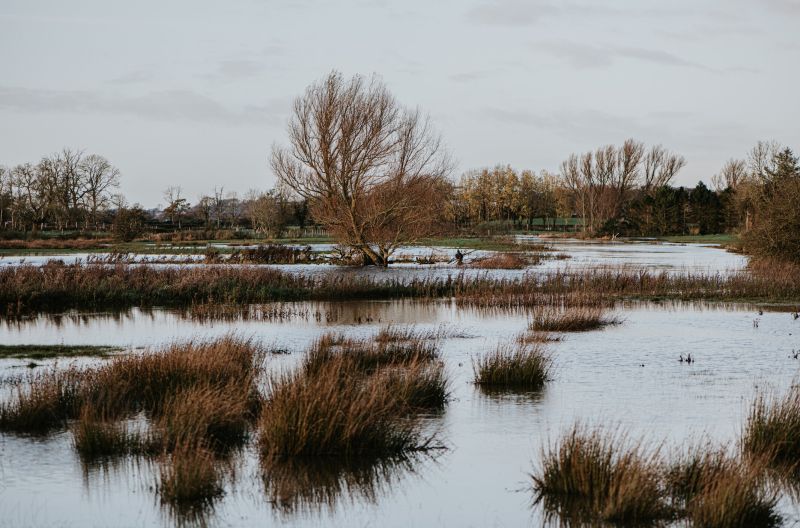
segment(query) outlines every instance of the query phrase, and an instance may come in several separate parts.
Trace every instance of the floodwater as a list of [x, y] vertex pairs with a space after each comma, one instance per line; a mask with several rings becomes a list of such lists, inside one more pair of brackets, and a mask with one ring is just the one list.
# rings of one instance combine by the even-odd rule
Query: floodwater
[[[269, 358], [270, 369], [292, 369], [314, 338], [331, 331], [366, 337], [388, 324], [442, 330], [441, 348], [454, 396], [444, 413], [426, 419], [448, 448], [437, 454], [366, 471], [349, 468], [326, 468], [308, 487], [306, 497], [285, 503], [272, 501], [253, 451], [247, 449], [238, 459], [234, 479], [226, 484], [225, 495], [202, 517], [191, 520], [217, 526], [522, 526], [559, 525], [532, 504], [529, 474], [538, 462], [540, 450], [575, 422], [620, 427], [634, 437], [675, 449], [705, 437], [723, 445], [736, 442], [750, 403], [758, 391], [784, 392], [796, 381], [800, 360], [793, 359], [793, 350], [800, 350], [800, 322], [781, 310], [759, 314], [756, 307], [740, 304], [672, 303], [635, 303], [616, 306], [615, 312], [623, 323], [597, 331], [573, 334], [549, 346], [555, 362], [554, 378], [541, 393], [485, 394], [472, 384], [471, 360], [526, 329], [525, 313], [457, 308], [452, 302], [391, 301], [387, 302], [289, 303], [253, 307], [249, 316], [210, 321], [195, 319], [180, 311], [135, 309], [123, 313], [42, 315], [22, 320], [0, 320], [0, 343], [116, 345], [133, 348], [155, 346], [176, 340], [204, 339], [236, 332], [289, 352]], [[0, 434], [0, 524], [12, 526], [169, 526], [183, 519], [161, 506], [154, 490], [157, 467], [147, 462], [122, 462], [114, 467], [83, 467], [72, 447], [71, 433], [63, 433], [42, 440]], [[580, 251], [596, 252], [590, 259], [635, 260], [637, 265], [686, 268], [691, 264], [673, 254], [690, 251], [684, 246], [646, 248], [648, 252], [629, 248], [588, 247]], [[715, 252], [699, 265], [735, 266], [735, 257], [716, 248], [691, 249], [693, 256]], [[0, 376], [5, 379], [24, 375], [26, 360], [0, 360]], [[780, 505], [787, 526], [800, 523], [799, 505], [784, 497]], [[83, 365], [100, 360], [61, 360], [40, 361], [46, 366]], [[679, 356], [691, 352], [696, 361], [690, 365], [678, 361]]]

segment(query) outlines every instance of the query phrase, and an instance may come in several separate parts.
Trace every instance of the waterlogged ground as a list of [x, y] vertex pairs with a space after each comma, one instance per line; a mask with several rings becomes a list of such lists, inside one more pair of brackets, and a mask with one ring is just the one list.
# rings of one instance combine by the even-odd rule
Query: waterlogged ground
[[[446, 301], [430, 303], [390, 302], [280, 304], [251, 309], [249, 317], [205, 322], [179, 312], [134, 310], [121, 314], [40, 316], [20, 321], [0, 321], [0, 343], [97, 344], [135, 348], [157, 345], [174, 340], [210, 338], [232, 332], [254, 337], [287, 353], [269, 357], [270, 369], [291, 369], [316, 337], [331, 330], [364, 337], [389, 324], [441, 329], [442, 351], [451, 380], [454, 399], [442, 415], [429, 418], [429, 425], [449, 447], [445, 452], [381, 471], [322, 499], [296, 503], [287, 510], [268, 500], [254, 452], [247, 451], [239, 458], [234, 481], [227, 484], [225, 495], [201, 521], [216, 526], [296, 525], [305, 526], [538, 526], [546, 524], [543, 512], [531, 506], [528, 474], [538, 459], [540, 448], [574, 422], [620, 425], [634, 436], [671, 447], [705, 436], [723, 444], [736, 441], [750, 402], [758, 390], [786, 391], [797, 377], [800, 360], [792, 358], [792, 350], [800, 350], [800, 324], [785, 311], [766, 311], [760, 316], [754, 306], [736, 305], [630, 303], [615, 310], [623, 323], [600, 331], [570, 335], [551, 346], [555, 362], [554, 379], [541, 394], [485, 394], [471, 385], [471, 358], [509, 340], [527, 327], [525, 314], [461, 309]], [[172, 525], [177, 519], [159, 503], [153, 488], [157, 468], [148, 462], [125, 462], [109, 468], [83, 468], [72, 447], [69, 432], [42, 441], [0, 434], [0, 524], [11, 526], [135, 526]], [[0, 360], [0, 375], [6, 380], [24, 373], [26, 360]], [[800, 506], [785, 498], [780, 505], [788, 526], [800, 522]], [[104, 360], [40, 360], [47, 367]], [[689, 352], [697, 359], [693, 365], [678, 362], [678, 356]]]
[[[524, 244], [551, 246], [553, 251], [543, 253], [546, 257], [540, 263], [525, 270], [493, 270], [494, 275], [515, 276], [531, 272], [550, 272], [560, 269], [581, 269], [608, 266], [625, 266], [672, 272], [725, 273], [742, 269], [747, 263], [747, 258], [715, 247], [696, 244], [685, 244], [638, 242], [590, 242], [568, 239], [544, 239], [533, 236], [519, 236], [518, 241]], [[297, 265], [269, 265], [290, 272], [308, 274], [347, 273], [368, 274], [383, 278], [442, 277], [463, 271], [469, 274], [487, 273], [485, 270], [469, 269], [470, 261], [493, 255], [492, 251], [464, 250], [466, 267], [456, 267], [454, 258], [457, 248], [411, 246], [399, 249], [394, 257], [400, 262], [388, 269], [365, 269], [319, 264]], [[55, 259], [68, 263], [108, 258], [108, 253], [69, 253], [59, 254], [12, 256], [0, 256], [0, 266], [17, 266], [21, 264], [41, 265]], [[174, 259], [201, 262], [204, 255], [147, 254], [128, 256], [132, 261], [156, 263], [163, 262], [167, 265]], [[421, 265], [414, 262], [418, 257], [427, 258], [433, 256], [442, 262], [430, 265]], [[329, 252], [334, 247], [330, 244], [310, 244], [314, 252]]]
[[[449, 449], [399, 465], [376, 469], [354, 482], [351, 472], [323, 473], [340, 477], [337, 486], [321, 486], [327, 480], [317, 477], [307, 489], [327, 492], [313, 499], [282, 506], [269, 499], [255, 453], [247, 449], [237, 460], [234, 480], [227, 482], [225, 495], [202, 517], [187, 520], [218, 526], [292, 525], [303, 526], [520, 526], [559, 525], [532, 506], [528, 475], [539, 458], [540, 449], [576, 421], [622, 427], [635, 437], [672, 447], [705, 437], [720, 443], [736, 442], [750, 403], [758, 390], [783, 392], [796, 380], [800, 363], [792, 354], [800, 348], [800, 324], [786, 311], [765, 311], [746, 305], [641, 303], [617, 306], [616, 312], [623, 323], [601, 331], [570, 335], [550, 347], [555, 361], [554, 379], [541, 394], [485, 394], [472, 385], [471, 359], [526, 330], [526, 314], [456, 308], [450, 301], [429, 302], [396, 301], [384, 302], [274, 304], [250, 307], [245, 317], [233, 312], [226, 320], [208, 319], [178, 311], [136, 309], [121, 313], [75, 313], [36, 316], [20, 320], [0, 319], [0, 344], [102, 345], [137, 350], [178, 340], [211, 338], [232, 332], [253, 337], [283, 353], [269, 357], [269, 369], [292, 369], [313, 339], [330, 330], [365, 337], [390, 324], [442, 331], [441, 350], [452, 383], [453, 399], [444, 414], [430, 417], [427, 422]], [[157, 466], [144, 460], [103, 467], [83, 467], [74, 451], [70, 432], [41, 440], [0, 434], [0, 526], [166, 526], [182, 520], [161, 505], [154, 489]], [[631, 243], [597, 243], [529, 238], [522, 242], [551, 244], [569, 259], [550, 259], [525, 270], [469, 270], [465, 273], [514, 277], [526, 273], [620, 265], [672, 272], [728, 272], [743, 269], [747, 259], [720, 249], [695, 245]], [[424, 266], [408, 262], [386, 270], [345, 268], [325, 265], [278, 266], [293, 272], [370, 274], [384, 278], [445, 276], [462, 271], [449, 263]], [[10, 381], [28, 373], [29, 359], [0, 359], [0, 395], [8, 395]], [[54, 257], [69, 262], [89, 256], [75, 254], [0, 258], [0, 265], [41, 264]], [[38, 368], [84, 367], [106, 360], [97, 358], [37, 359]], [[399, 252], [409, 259], [434, 253], [449, 260], [456, 249], [415, 247]], [[788, 525], [800, 523], [800, 506], [785, 498], [780, 506]], [[690, 366], [677, 360], [689, 352], [697, 361]], [[474, 251], [466, 259], [488, 256], [490, 252]]]

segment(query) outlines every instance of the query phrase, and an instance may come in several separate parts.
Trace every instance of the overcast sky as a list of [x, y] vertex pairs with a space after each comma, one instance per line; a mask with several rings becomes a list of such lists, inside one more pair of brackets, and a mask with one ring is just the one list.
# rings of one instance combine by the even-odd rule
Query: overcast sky
[[122, 171], [122, 191], [132, 200], [151, 206], [163, 201], [162, 192], [167, 185], [181, 185], [192, 203], [216, 185], [242, 193], [251, 188], [268, 189], [275, 182], [267, 163], [271, 143], [284, 142], [291, 101], [310, 83], [336, 68], [346, 74], [379, 74], [401, 102], [428, 111], [458, 163], [458, 171], [501, 163], [523, 168], [555, 170], [567, 155], [632, 137], [680, 152], [689, 161], [676, 182], [691, 185], [709, 178], [729, 157], [742, 156], [758, 139], [773, 139], [800, 149], [800, 0], [715, 0], [634, 1], [586, 0], [582, 3], [536, 0], [273, 1], [269, 0], [0, 0], [0, 165], [32, 161], [67, 146], [105, 155]]

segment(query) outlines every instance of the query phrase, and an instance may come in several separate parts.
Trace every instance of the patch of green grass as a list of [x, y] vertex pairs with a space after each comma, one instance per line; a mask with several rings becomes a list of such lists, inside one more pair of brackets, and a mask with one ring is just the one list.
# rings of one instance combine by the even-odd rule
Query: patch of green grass
[[124, 350], [123, 347], [83, 345], [0, 345], [0, 358], [6, 358], [15, 359], [19, 358], [32, 359], [41, 359], [65, 357], [78, 357], [82, 356], [97, 357], [104, 357], [110, 354]]
[[500, 237], [456, 237], [430, 238], [422, 239], [415, 244], [421, 246], [442, 247], [468, 249], [495, 251], [500, 251], [523, 250], [530, 249], [530, 245], [522, 244], [518, 243], [513, 237], [504, 236]]
[[658, 240], [675, 243], [700, 244], [714, 244], [725, 245], [737, 243], [739, 240], [738, 236], [731, 234], [710, 234], [706, 235], [680, 235], [659, 237]]

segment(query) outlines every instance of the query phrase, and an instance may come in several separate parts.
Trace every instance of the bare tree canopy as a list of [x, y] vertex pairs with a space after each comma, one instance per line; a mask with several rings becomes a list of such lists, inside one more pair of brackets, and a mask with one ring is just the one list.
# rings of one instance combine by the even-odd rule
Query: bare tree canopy
[[379, 79], [356, 76], [346, 80], [339, 72], [333, 72], [324, 79], [312, 85], [294, 102], [293, 115], [288, 124], [289, 147], [273, 147], [271, 165], [279, 181], [309, 201], [314, 218], [328, 228], [336, 238], [360, 252], [366, 264], [387, 265], [389, 257], [399, 245], [432, 234], [441, 215], [444, 198], [449, 186], [447, 178], [451, 167], [440, 138], [420, 111], [401, 106]]
[[584, 220], [584, 228], [596, 233], [608, 220], [618, 218], [622, 215], [624, 206], [629, 200], [631, 193], [637, 191], [645, 195], [651, 195], [659, 189], [669, 185], [675, 176], [686, 164], [685, 159], [681, 156], [670, 152], [660, 145], [646, 149], [644, 144], [633, 139], [628, 139], [619, 147], [607, 145], [581, 155], [571, 154], [561, 165], [560, 172], [561, 180], [572, 196], [575, 209]]

